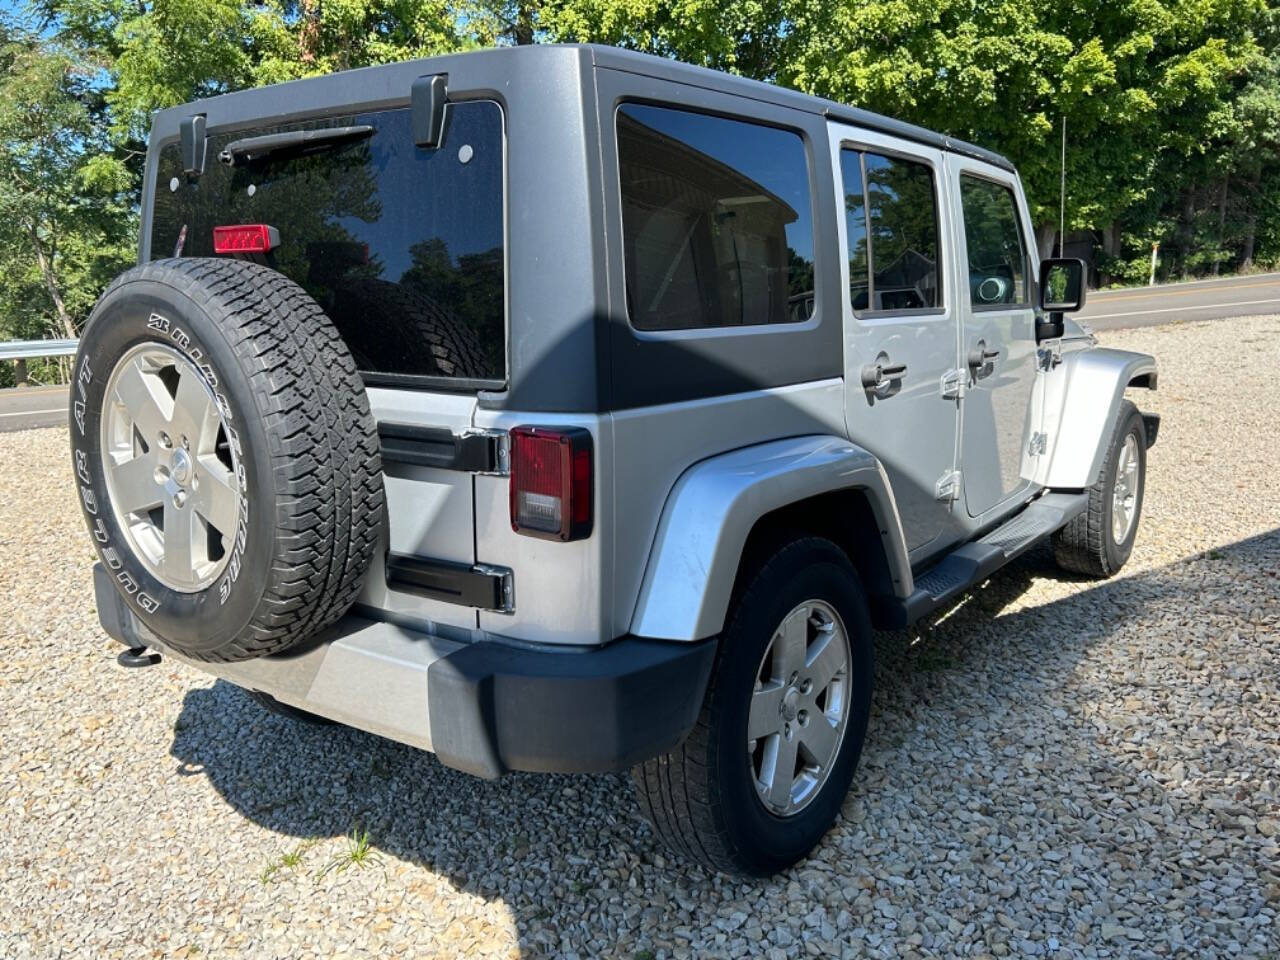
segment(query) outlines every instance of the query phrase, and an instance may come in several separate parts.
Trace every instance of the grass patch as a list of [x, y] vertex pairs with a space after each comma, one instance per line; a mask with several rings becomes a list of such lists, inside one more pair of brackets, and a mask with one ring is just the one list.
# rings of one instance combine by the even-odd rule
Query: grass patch
[[294, 871], [300, 866], [306, 853], [319, 842], [317, 838], [311, 838], [300, 843], [274, 860], [269, 860], [265, 863], [260, 876], [260, 881], [265, 885], [276, 881], [281, 870]]
[[367, 830], [360, 830], [357, 826], [346, 839], [346, 849], [339, 853], [319, 872], [318, 877], [333, 871], [341, 873], [352, 867], [359, 869], [381, 864], [382, 856], [372, 847]]

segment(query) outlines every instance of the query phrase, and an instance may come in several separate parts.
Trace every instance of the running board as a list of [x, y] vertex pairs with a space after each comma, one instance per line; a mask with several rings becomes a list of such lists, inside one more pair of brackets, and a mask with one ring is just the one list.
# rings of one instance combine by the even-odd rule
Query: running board
[[1003, 566], [1086, 510], [1088, 506], [1088, 492], [1075, 493], [1046, 493], [1019, 513], [978, 540], [961, 545], [916, 578], [914, 591], [906, 598], [882, 597], [875, 606], [875, 626], [885, 629], [902, 629], [948, 605]]

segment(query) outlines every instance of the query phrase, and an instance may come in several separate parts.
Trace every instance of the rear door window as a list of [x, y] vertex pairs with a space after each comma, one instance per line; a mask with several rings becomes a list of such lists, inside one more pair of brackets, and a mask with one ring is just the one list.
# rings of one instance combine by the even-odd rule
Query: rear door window
[[804, 142], [797, 132], [683, 110], [638, 104], [623, 104], [616, 118], [623, 221], [627, 300], [632, 325], [641, 330], [673, 330], [804, 322], [813, 314], [813, 231], [808, 162]]
[[936, 309], [942, 306], [939, 255], [939, 222], [933, 168], [922, 162], [844, 148], [841, 153], [841, 161], [850, 266], [850, 299], [854, 310], [899, 312]]
[[960, 175], [960, 187], [968, 261], [970, 302], [977, 309], [1029, 303], [1026, 279], [1027, 252], [1020, 224], [1015, 197], [1011, 189], [995, 182], [967, 175]]
[[[213, 228], [219, 225], [264, 223], [276, 228], [280, 244], [264, 260], [304, 287], [327, 310], [369, 382], [417, 377], [502, 382], [506, 374], [503, 197], [503, 124], [500, 106], [488, 100], [449, 104], [443, 141], [437, 149], [419, 149], [413, 142], [409, 110], [398, 109], [211, 136], [204, 175], [189, 182], [183, 172], [177, 144], [160, 151], [151, 236], [151, 256], [213, 256]], [[285, 150], [227, 165], [217, 159], [230, 142], [277, 132], [342, 126], [371, 126], [373, 132], [305, 151]]]

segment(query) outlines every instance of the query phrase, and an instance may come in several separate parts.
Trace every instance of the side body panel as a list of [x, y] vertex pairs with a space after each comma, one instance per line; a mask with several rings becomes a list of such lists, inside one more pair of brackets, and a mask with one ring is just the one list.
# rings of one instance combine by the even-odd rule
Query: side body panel
[[[966, 511], [980, 522], [1005, 512], [1028, 494], [1031, 483], [1022, 476], [1023, 458], [1032, 430], [1029, 418], [1037, 372], [1037, 346], [1035, 336], [1035, 272], [1037, 264], [1025, 200], [1017, 175], [986, 163], [953, 155], [948, 158], [952, 196], [951, 217], [960, 274], [965, 279], [960, 292], [961, 329], [960, 368], [968, 379], [961, 417], [960, 459]], [[1016, 303], [973, 306], [970, 286], [974, 281], [962, 199], [963, 182], [966, 177], [1007, 188], [1015, 199], [1023, 249], [1024, 295]], [[981, 350], [993, 355], [988, 363], [971, 364], [970, 353]]]
[[906, 597], [914, 586], [893, 495], [882, 467], [872, 454], [844, 439], [830, 436], [809, 436], [760, 444], [707, 460], [690, 468], [679, 480], [667, 501], [630, 630], [636, 636], [688, 640], [711, 636], [721, 630], [743, 548], [754, 523], [767, 513], [806, 498], [838, 490], [865, 490], [882, 533], [882, 543], [870, 546], [886, 550], [895, 591]]
[[[942, 380], [956, 365], [958, 330], [954, 240], [946, 230], [949, 190], [942, 151], [843, 124], [830, 124], [831, 161], [836, 177], [835, 209], [844, 211], [847, 186], [841, 182], [841, 151], [848, 149], [924, 164], [932, 171], [938, 215], [941, 308], [929, 310], [855, 312], [849, 296], [841, 297], [844, 322], [845, 414], [851, 440], [874, 453], [884, 467], [894, 491], [908, 548], [914, 554], [929, 554], [958, 538], [953, 502], [938, 499], [938, 482], [956, 467], [960, 399], [943, 397]], [[881, 390], [864, 388], [859, 374], [863, 367], [876, 364], [906, 364], [905, 374]], [[844, 215], [838, 219], [842, 291], [850, 291], [849, 239]]]

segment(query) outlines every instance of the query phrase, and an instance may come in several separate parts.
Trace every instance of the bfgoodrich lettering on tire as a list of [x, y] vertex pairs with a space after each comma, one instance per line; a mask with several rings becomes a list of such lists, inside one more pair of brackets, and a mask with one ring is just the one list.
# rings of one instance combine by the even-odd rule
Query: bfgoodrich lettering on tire
[[93, 311], [77, 353], [71, 401], [71, 446], [81, 505], [100, 558], [136, 615], [172, 649], [202, 661], [243, 659], [281, 651], [334, 623], [353, 603], [378, 544], [384, 509], [378, 438], [362, 381], [337, 331], [318, 305], [295, 283], [262, 265], [232, 260], [190, 258], [158, 261], [127, 271], [108, 288]]

